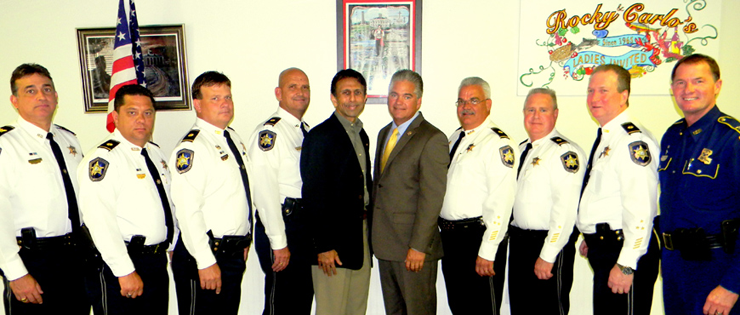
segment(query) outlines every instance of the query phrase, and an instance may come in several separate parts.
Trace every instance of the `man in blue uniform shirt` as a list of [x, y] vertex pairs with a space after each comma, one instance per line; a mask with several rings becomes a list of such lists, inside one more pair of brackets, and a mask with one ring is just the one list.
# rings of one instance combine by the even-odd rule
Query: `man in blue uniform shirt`
[[740, 221], [740, 164], [736, 157], [740, 155], [740, 124], [736, 119], [721, 112], [715, 103], [722, 85], [719, 67], [714, 59], [704, 55], [696, 54], [681, 59], [673, 69], [671, 86], [676, 103], [685, 116], [669, 128], [663, 136], [659, 172], [660, 185], [661, 229], [663, 240], [662, 265], [664, 284], [664, 302], [666, 314], [729, 314], [733, 310], [740, 291], [740, 255], [737, 250], [737, 233]]

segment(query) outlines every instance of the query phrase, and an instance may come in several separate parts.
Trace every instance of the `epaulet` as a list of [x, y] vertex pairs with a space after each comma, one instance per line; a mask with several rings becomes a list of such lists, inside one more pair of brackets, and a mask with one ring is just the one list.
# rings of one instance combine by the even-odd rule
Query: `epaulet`
[[112, 139], [101, 144], [98, 148], [106, 149], [106, 150], [110, 151], [117, 146], [120, 142]]
[[494, 133], [498, 134], [499, 137], [503, 139], [510, 139], [507, 134], [500, 129], [496, 127], [492, 127], [491, 130], [495, 132]]
[[527, 139], [526, 139], [518, 144], [520, 145], [520, 146], [524, 144], [529, 140]]
[[5, 135], [3, 134], [7, 133], [12, 130], [15, 129], [13, 126], [8, 126], [10, 125], [6, 126], [0, 127], [0, 136]]
[[560, 146], [568, 143], [568, 141], [560, 137], [554, 137], [550, 139]]
[[71, 133], [71, 134], [76, 136], [76, 134], [70, 130], [62, 126], [55, 124], [53, 125], [57, 127], [57, 128], [65, 131]]
[[158, 148], [159, 148], [161, 147], [157, 144], [151, 141], [148, 141], [148, 143], [157, 147]]
[[740, 123], [738, 120], [731, 116], [722, 116], [718, 118], [718, 122], [725, 125], [739, 133], [740, 133]]
[[263, 126], [269, 125], [273, 126], [278, 123], [281, 119], [281, 117], [273, 117], [266, 121]]
[[626, 122], [621, 125], [627, 133], [631, 135], [631, 134], [636, 133], [641, 133], [640, 129], [632, 123], [630, 122]]
[[192, 129], [194, 130], [190, 130], [187, 135], [183, 138], [181, 142], [193, 142], [199, 133], [201, 131], [197, 129]]

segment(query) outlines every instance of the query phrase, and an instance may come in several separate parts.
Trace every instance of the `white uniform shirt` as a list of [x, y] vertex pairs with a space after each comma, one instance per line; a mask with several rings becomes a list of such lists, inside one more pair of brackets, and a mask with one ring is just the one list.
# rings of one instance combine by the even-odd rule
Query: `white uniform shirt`
[[520, 144], [519, 150], [523, 153], [528, 143], [532, 143], [532, 147], [525, 158], [517, 183], [517, 190], [513, 210], [513, 220], [512, 225], [526, 230], [544, 230], [548, 231], [539, 257], [548, 262], [553, 263], [562, 249], [566, 245], [573, 230], [577, 214], [581, 187], [586, 165], [583, 157], [585, 152], [576, 144], [565, 138], [553, 129], [548, 135], [533, 142], [529, 139]]
[[[245, 236], [250, 232], [248, 216], [252, 208], [248, 204], [238, 163], [227, 143], [223, 129], [217, 128], [198, 117], [193, 128], [173, 152], [169, 164], [173, 166], [172, 198], [177, 208], [176, 212], [183, 242], [189, 253], [196, 259], [198, 270], [212, 266], [216, 261], [209, 244], [208, 231], [212, 231], [215, 238], [221, 238], [225, 235]], [[254, 182], [251, 170], [251, 163], [247, 155], [245, 146], [241, 139], [233, 129], [229, 128], [229, 133], [245, 164], [250, 182]], [[200, 131], [196, 134], [192, 131]]]
[[482, 216], [486, 228], [478, 255], [487, 260], [494, 260], [499, 244], [503, 239], [507, 230], [516, 188], [516, 174], [518, 154], [512, 141], [502, 131], [499, 135], [491, 129], [497, 127], [492, 121], [488, 120], [475, 129], [466, 131], [459, 129], [450, 136], [450, 151], [462, 131], [467, 133], [462, 140], [453, 157], [448, 171], [446, 192], [440, 215], [443, 219], [454, 221]]
[[253, 192], [254, 202], [259, 212], [260, 219], [263, 224], [272, 249], [277, 250], [287, 247], [287, 238], [282, 213], [282, 204], [286, 197], [300, 199], [301, 195], [302, 181], [300, 173], [300, 157], [303, 139], [302, 122], [290, 113], [279, 107], [277, 111], [266, 121], [257, 126], [249, 141], [249, 153], [253, 166], [250, 180], [254, 180], [256, 188]]
[[657, 189], [658, 185], [656, 157], [660, 156], [658, 143], [648, 130], [630, 118], [628, 111], [626, 110], [602, 127], [602, 135], [600, 143], [595, 152], [589, 181], [581, 199], [577, 223], [578, 227], [583, 234], [591, 234], [596, 232], [596, 225], [600, 223], [608, 223], [613, 230], [622, 229], [624, 234], [624, 244], [617, 262], [618, 264], [636, 269], [638, 259], [646, 253], [652, 231], [652, 221], [657, 212]]
[[[38, 238], [66, 235], [72, 231], [71, 223], [68, 217], [68, 208], [66, 192], [59, 167], [46, 136], [48, 132], [20, 118], [10, 125], [13, 129], [0, 136], [0, 267], [10, 281], [15, 280], [28, 273], [18, 253], [19, 249], [15, 238], [21, 236], [21, 228], [33, 227]], [[74, 134], [60, 126], [52, 125], [50, 131], [61, 150], [73, 185], [77, 192], [77, 181], [74, 174], [82, 157], [79, 143]]]
[[[101, 145], [91, 150], [83, 160], [76, 176], [80, 184], [80, 208], [86, 225], [89, 229], [94, 242], [101, 254], [103, 259], [117, 277], [124, 276], [136, 271], [129, 256], [124, 242], [129, 242], [134, 235], [141, 235], [146, 237], [145, 245], [152, 245], [164, 242], [167, 236], [167, 230], [163, 206], [156, 186], [148, 170], [144, 157], [141, 153], [142, 148], [126, 140], [116, 128]], [[169, 196], [171, 176], [162, 151], [154, 143], [147, 143], [144, 147], [153, 163], [156, 167], [165, 190]], [[116, 145], [111, 145], [111, 140], [120, 142]], [[170, 200], [170, 208], [175, 210]]]

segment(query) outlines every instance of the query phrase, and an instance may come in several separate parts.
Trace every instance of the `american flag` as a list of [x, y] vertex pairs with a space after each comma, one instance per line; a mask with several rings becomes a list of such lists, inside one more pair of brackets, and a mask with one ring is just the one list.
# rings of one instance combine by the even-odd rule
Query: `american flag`
[[109, 93], [109, 99], [108, 114], [106, 122], [106, 129], [111, 133], [115, 128], [114, 122], [111, 114], [114, 108], [114, 101], [116, 92], [124, 85], [135, 84], [146, 86], [145, 80], [140, 37], [135, 7], [134, 0], [130, 0], [130, 19], [127, 19], [123, 0], [119, 0], [119, 5], [113, 57], [114, 60], [112, 69], [111, 84], [111, 89]]

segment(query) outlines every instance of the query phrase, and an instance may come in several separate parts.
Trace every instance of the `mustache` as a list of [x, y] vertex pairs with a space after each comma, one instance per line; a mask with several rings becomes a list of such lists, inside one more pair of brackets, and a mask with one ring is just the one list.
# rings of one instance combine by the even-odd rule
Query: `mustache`
[[463, 115], [473, 115], [476, 113], [472, 110], [468, 109], [464, 109], [461, 113]]

